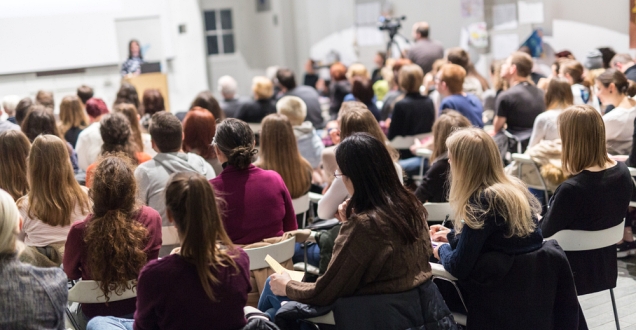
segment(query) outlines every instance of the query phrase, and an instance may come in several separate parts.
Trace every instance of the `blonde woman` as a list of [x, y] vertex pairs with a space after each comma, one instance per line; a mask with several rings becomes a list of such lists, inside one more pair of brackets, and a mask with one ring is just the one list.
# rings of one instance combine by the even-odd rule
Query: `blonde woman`
[[253, 77], [252, 84], [252, 89], [254, 101], [245, 103], [238, 111], [235, 117], [248, 123], [260, 123], [263, 118], [268, 115], [276, 112], [275, 106], [271, 99], [273, 94], [273, 85], [270, 79], [262, 76]]
[[505, 175], [499, 151], [493, 139], [481, 129], [469, 128], [456, 131], [446, 141], [451, 171], [451, 181], [449, 199], [451, 207], [454, 211], [454, 230], [449, 230], [439, 225], [431, 226], [431, 235], [434, 241], [451, 243], [438, 245], [434, 249], [434, 255], [443, 265], [445, 269], [460, 280], [464, 280], [468, 278], [481, 255], [487, 252], [496, 251], [511, 255], [527, 253], [541, 248], [543, 239], [537, 224], [537, 216], [541, 211], [540, 204], [519, 179]]
[[71, 95], [63, 98], [60, 107], [60, 112], [59, 117], [60, 121], [59, 128], [60, 133], [68, 143], [70, 143], [74, 149], [78, 138], [78, 137], [82, 130], [88, 126], [89, 121], [84, 109], [84, 107], [81, 101], [77, 96]]
[[[608, 157], [605, 140], [606, 132], [602, 117], [594, 108], [588, 105], [568, 107], [559, 117], [559, 129], [562, 141], [562, 161], [564, 169], [573, 175], [559, 186], [550, 202], [548, 211], [542, 221], [541, 226], [544, 236], [549, 237], [563, 229], [586, 230], [592, 231], [606, 229], [620, 224], [625, 217], [632, 194], [633, 184], [629, 171], [625, 164], [614, 161]], [[575, 280], [578, 295], [605, 290], [616, 286], [617, 272], [617, 253], [622, 257], [636, 253], [636, 248], [630, 225], [626, 222], [624, 241], [617, 245], [590, 251], [566, 252]]]
[[[36, 248], [42, 248], [44, 253], [51, 253], [52, 258], [63, 247], [72, 223], [84, 219], [89, 213], [90, 203], [86, 188], [81, 187], [75, 180], [66, 145], [59, 137], [51, 135], [40, 135], [34, 141], [29, 155], [27, 176], [30, 187], [29, 193], [21, 198], [16, 202], [23, 220], [22, 231], [20, 237], [26, 245]], [[53, 247], [53, 251], [46, 247]]]
[[280, 174], [290, 194], [292, 199], [298, 198], [304, 195], [308, 192], [311, 185], [312, 169], [310, 164], [299, 153], [294, 134], [291, 124], [286, 116], [279, 114], [271, 114], [264, 118], [262, 122], [260, 157], [255, 166], [267, 170], [273, 170]]

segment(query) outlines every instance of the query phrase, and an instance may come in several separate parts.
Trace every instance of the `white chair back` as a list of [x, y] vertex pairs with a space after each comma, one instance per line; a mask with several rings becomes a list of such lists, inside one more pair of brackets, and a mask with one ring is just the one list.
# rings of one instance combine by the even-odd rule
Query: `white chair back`
[[431, 156], [433, 151], [429, 149], [425, 148], [417, 148], [415, 152], [416, 156], [422, 157], [422, 158], [426, 159], [430, 159]]
[[[99, 287], [99, 282], [90, 280], [80, 280], [68, 292], [68, 302], [75, 302], [84, 304], [105, 303], [106, 301], [105, 297], [102, 291]], [[129, 281], [129, 285], [133, 288], [124, 291], [120, 296], [111, 291], [109, 294], [109, 302], [119, 301], [136, 297], [136, 287], [131, 286], [135, 281]]]
[[260, 269], [269, 267], [268, 263], [265, 260], [265, 256], [270, 255], [275, 260], [280, 263], [282, 263], [292, 258], [294, 254], [296, 240], [294, 236], [288, 239], [278, 243], [263, 247], [248, 249], [243, 250], [249, 255], [250, 265], [250, 270]]
[[[518, 177], [522, 180], [521, 173], [521, 169], [522, 165], [529, 166], [535, 169], [537, 175], [542, 185], [537, 185], [529, 184], [528, 182], [524, 182], [526, 186], [530, 188], [539, 190], [546, 191], [546, 195], [548, 189], [544, 179], [540, 172], [540, 168], [532, 159], [529, 155], [517, 153], [513, 153], [511, 156], [514, 161], [518, 162], [519, 172]], [[547, 198], [546, 201], [547, 204]]]
[[636, 168], [632, 167], [628, 167], [629, 171], [630, 171], [630, 175], [633, 177], [636, 177]]
[[292, 200], [293, 206], [295, 211], [295, 215], [302, 214], [308, 211], [310, 206], [310, 200], [309, 193], [297, 198]]
[[562, 230], [545, 240], [556, 240], [564, 251], [584, 251], [598, 249], [613, 245], [620, 241], [623, 238], [625, 218], [621, 223], [613, 227], [602, 230], [595, 231], [573, 230]]
[[316, 203], [318, 203], [324, 196], [324, 195], [312, 192], [310, 192], [309, 191], [308, 196], [311, 202]]
[[431, 221], [440, 222], [445, 220], [448, 215], [448, 220], [453, 220], [453, 213], [449, 203], [425, 203], [424, 206], [426, 208], [428, 215], [427, 221]]
[[252, 129], [253, 133], [260, 133], [261, 131], [261, 123], [248, 123], [249, 127]]
[[176, 245], [180, 244], [180, 241], [178, 235], [177, 230], [175, 226], [165, 226], [163, 227], [162, 228], [162, 245]]
[[421, 134], [409, 136], [397, 136], [393, 138], [394, 139], [389, 142], [390, 145], [396, 149], [400, 150], [401, 149], [408, 149], [413, 145], [416, 138], [421, 140], [422, 139], [427, 137], [432, 136], [432, 133], [423, 133], [425, 134]]

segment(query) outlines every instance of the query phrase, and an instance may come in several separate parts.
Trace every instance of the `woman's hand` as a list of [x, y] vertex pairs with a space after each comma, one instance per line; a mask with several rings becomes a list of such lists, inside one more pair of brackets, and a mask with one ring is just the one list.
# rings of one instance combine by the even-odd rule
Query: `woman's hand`
[[350, 199], [348, 198], [342, 203], [338, 206], [338, 210], [335, 216], [340, 222], [344, 222], [347, 220], [346, 211], [348, 205], [350, 201]]
[[284, 272], [281, 274], [275, 273], [270, 276], [270, 287], [273, 293], [278, 296], [286, 296], [286, 287], [287, 283], [292, 280], [288, 272]]
[[448, 242], [447, 238], [447, 234], [451, 231], [447, 228], [440, 225], [434, 225], [432, 226], [431, 226], [429, 231], [432, 241], [437, 242]]
[[436, 245], [438, 246], [434, 247], [433, 252], [434, 256], [437, 260], [441, 260], [439, 254], [439, 248], [443, 245], [448, 243], [443, 243], [445, 244]]

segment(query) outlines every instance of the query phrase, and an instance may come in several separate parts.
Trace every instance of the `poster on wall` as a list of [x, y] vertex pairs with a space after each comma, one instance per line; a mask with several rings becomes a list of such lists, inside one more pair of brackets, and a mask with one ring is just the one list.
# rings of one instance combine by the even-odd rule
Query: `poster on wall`
[[630, 0], [630, 14], [629, 35], [630, 43], [629, 48], [632, 49], [636, 49], [636, 0]]
[[461, 0], [461, 8], [462, 18], [484, 18], [484, 4], [483, 0]]

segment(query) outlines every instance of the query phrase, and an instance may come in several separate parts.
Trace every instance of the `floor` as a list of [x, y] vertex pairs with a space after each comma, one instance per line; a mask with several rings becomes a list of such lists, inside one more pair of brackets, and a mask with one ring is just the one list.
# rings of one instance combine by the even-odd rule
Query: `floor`
[[[618, 275], [617, 286], [614, 290], [621, 330], [636, 330], [636, 256], [633, 255], [628, 258], [618, 260]], [[599, 330], [607, 330], [616, 329], [609, 290], [579, 297], [579, 300], [590, 329]]]

